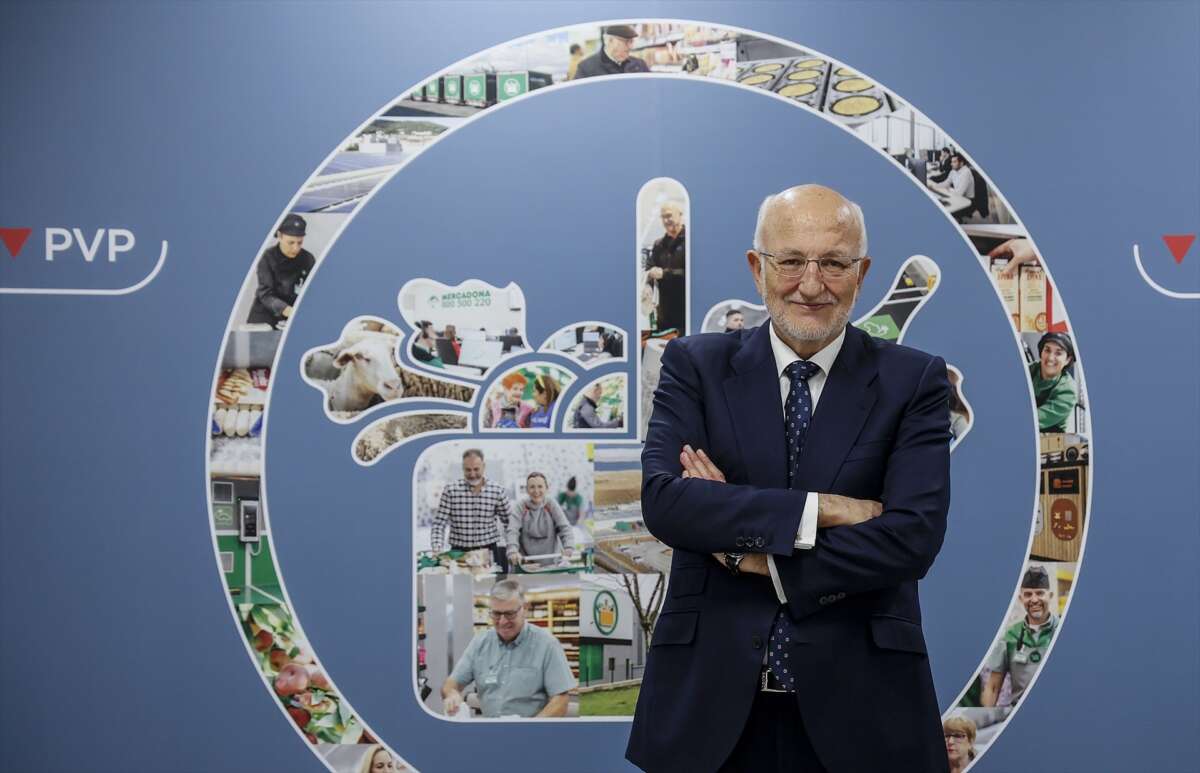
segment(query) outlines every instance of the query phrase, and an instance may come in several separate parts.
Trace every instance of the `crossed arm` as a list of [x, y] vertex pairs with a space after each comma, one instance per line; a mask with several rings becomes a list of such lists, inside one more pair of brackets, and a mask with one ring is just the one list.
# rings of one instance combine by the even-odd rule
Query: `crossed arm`
[[813, 550], [794, 551], [794, 544], [807, 492], [728, 483], [709, 455], [692, 450], [708, 444], [699, 376], [685, 347], [671, 343], [664, 352], [662, 372], [643, 459], [643, 514], [652, 533], [674, 548], [705, 554], [740, 551], [734, 537], [747, 533], [765, 535], [764, 544], [742, 561], [745, 572], [766, 573], [766, 553], [772, 554], [791, 613], [796, 619], [820, 610], [822, 598], [863, 593], [895, 586], [924, 576], [942, 544], [949, 501], [949, 385], [943, 360], [931, 357], [907, 401], [886, 458], [881, 500], [876, 511], [870, 502], [818, 493], [818, 534]]

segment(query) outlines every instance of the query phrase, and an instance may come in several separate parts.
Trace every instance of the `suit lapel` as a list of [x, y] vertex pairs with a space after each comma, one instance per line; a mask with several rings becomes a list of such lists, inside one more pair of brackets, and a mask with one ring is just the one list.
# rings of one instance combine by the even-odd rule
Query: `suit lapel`
[[750, 485], [767, 488], [786, 488], [787, 471], [785, 464], [787, 453], [783, 429], [783, 418], [778, 375], [770, 343], [768, 321], [753, 331], [730, 361], [735, 373], [723, 385], [735, 433]]
[[876, 394], [873, 384], [877, 374], [877, 365], [866, 334], [850, 326], [844, 344], [828, 375], [807, 436], [799, 464], [798, 487], [811, 491], [828, 492], [834, 481], [844, 459], [860, 431], [875, 402]]

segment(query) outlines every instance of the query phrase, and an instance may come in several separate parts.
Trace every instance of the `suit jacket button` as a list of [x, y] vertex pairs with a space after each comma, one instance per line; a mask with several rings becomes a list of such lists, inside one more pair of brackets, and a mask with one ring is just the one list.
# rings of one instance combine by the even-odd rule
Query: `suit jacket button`
[[818, 601], [819, 605], [826, 605], [828, 602], [828, 597], [826, 596], [821, 596]]
[[760, 536], [755, 539], [755, 546], [761, 548], [764, 544], [764, 539]]
[[839, 592], [837, 595], [837, 600], [840, 600], [845, 598], [847, 593], [843, 592]]
[[754, 635], [752, 638], [752, 645], [754, 649], [761, 649], [763, 644], [762, 637], [758, 635]]
[[739, 548], [744, 547], [744, 538], [740, 536], [735, 539], [735, 546]]

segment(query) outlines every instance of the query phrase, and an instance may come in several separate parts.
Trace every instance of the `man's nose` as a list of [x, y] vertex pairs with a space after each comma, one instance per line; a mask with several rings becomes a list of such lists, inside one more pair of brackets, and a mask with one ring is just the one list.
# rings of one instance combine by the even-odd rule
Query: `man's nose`
[[806, 294], [813, 295], [823, 292], [824, 288], [824, 282], [816, 262], [810, 261], [804, 266], [801, 274], [798, 279], [798, 286], [801, 291]]

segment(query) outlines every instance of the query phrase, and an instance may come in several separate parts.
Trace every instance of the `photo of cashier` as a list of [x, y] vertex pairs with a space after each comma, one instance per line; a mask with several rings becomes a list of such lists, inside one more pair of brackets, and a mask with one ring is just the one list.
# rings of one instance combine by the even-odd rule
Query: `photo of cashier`
[[1029, 368], [1037, 410], [1039, 430], [1043, 432], [1066, 432], [1068, 420], [1079, 402], [1078, 384], [1070, 371], [1075, 358], [1072, 340], [1068, 334], [1060, 332], [1049, 332], [1042, 336], [1038, 343], [1039, 360], [1030, 364]]
[[566, 714], [569, 700], [568, 691], [578, 686], [559, 641], [546, 629], [526, 622], [526, 603], [523, 586], [515, 580], [507, 579], [493, 583], [489, 596], [489, 614], [494, 627], [477, 632], [441, 688], [445, 714], [456, 716], [464, 702], [463, 690], [473, 683], [478, 694], [481, 714], [485, 717], [560, 717]]
[[556, 501], [546, 498], [549, 488], [546, 476], [540, 472], [532, 472], [527, 476], [525, 488], [526, 496], [520, 499], [508, 524], [507, 531], [508, 559], [511, 565], [520, 565], [524, 556], [562, 555], [569, 559], [573, 557], [573, 528]]
[[305, 218], [291, 213], [284, 219], [275, 233], [277, 242], [263, 252], [256, 266], [257, 284], [254, 300], [247, 319], [247, 323], [265, 323], [277, 327], [284, 326], [293, 313], [295, 303], [304, 283], [315, 264], [315, 256], [303, 248], [307, 225]]

